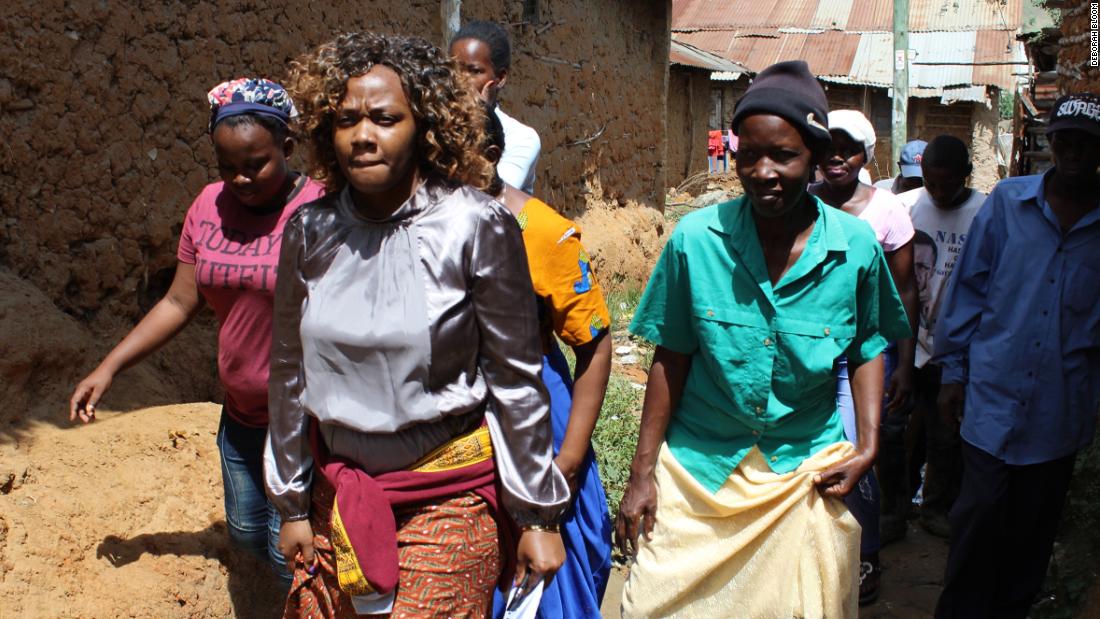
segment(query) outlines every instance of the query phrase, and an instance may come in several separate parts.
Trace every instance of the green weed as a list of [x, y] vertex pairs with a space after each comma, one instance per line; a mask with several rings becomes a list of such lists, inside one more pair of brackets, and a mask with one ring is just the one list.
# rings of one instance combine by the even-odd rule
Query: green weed
[[612, 331], [613, 335], [620, 332], [624, 332], [636, 309], [641, 297], [641, 290], [634, 288], [614, 288], [607, 292], [606, 302], [612, 318]]
[[592, 437], [592, 441], [612, 518], [616, 514], [629, 477], [631, 463], [638, 438], [640, 416], [639, 412], [643, 391], [635, 388], [629, 380], [621, 376], [613, 374], [610, 379], [603, 407]]
[[[601, 413], [592, 436], [592, 442], [612, 517], [617, 514], [618, 507], [629, 477], [630, 467], [638, 437], [641, 404], [644, 392], [636, 387], [630, 379], [612, 370]], [[641, 296], [640, 290], [632, 289], [615, 289], [607, 293], [607, 304], [612, 317], [611, 331], [615, 347], [631, 341], [635, 343], [640, 367], [648, 369], [652, 356], [653, 346], [629, 336], [626, 328], [633, 315]], [[575, 356], [571, 348], [558, 342], [567, 361], [571, 374], [575, 373]]]

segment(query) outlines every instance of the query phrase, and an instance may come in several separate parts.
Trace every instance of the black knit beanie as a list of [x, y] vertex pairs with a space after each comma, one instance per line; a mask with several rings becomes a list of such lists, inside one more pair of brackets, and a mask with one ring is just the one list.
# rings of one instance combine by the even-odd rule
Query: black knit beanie
[[817, 153], [828, 147], [831, 142], [828, 126], [828, 103], [823, 89], [809, 69], [805, 61], [798, 60], [776, 63], [760, 72], [735, 107], [731, 129], [737, 134], [742, 120], [753, 114], [769, 114], [778, 116], [788, 121], [799, 131], [811, 151]]

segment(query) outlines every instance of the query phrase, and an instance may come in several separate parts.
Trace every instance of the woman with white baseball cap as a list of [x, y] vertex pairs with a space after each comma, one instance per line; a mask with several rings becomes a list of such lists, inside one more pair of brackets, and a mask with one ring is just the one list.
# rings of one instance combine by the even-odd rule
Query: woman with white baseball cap
[[[824, 181], [811, 185], [810, 191], [827, 204], [866, 221], [872, 228], [885, 253], [888, 266], [908, 316], [912, 332], [916, 333], [917, 293], [913, 263], [913, 239], [915, 231], [904, 205], [889, 191], [875, 188], [859, 179], [859, 173], [872, 157], [876, 138], [873, 126], [861, 112], [854, 110], [834, 110], [827, 117], [833, 145], [820, 166]], [[879, 586], [879, 549], [884, 541], [892, 541], [904, 536], [906, 524], [902, 497], [908, 496], [898, 484], [885, 483], [888, 517], [883, 519], [880, 536], [880, 513], [882, 501], [879, 482], [872, 469], [861, 479], [858, 490], [846, 496], [846, 504], [862, 525], [860, 584], [860, 603], [866, 604], [876, 600]], [[904, 412], [912, 395], [915, 340], [910, 337], [894, 343], [886, 351], [886, 399], [880, 433], [879, 466], [904, 475]], [[856, 422], [846, 361], [843, 357], [838, 363], [838, 404], [849, 441], [857, 441]]]

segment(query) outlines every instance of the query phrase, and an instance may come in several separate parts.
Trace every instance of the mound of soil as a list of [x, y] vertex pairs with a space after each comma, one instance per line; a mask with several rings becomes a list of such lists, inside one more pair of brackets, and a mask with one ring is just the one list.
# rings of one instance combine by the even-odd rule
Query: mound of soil
[[[96, 366], [102, 358], [133, 326], [134, 322], [120, 317], [90, 325], [61, 310], [31, 281], [20, 278], [8, 269], [0, 267], [0, 444], [21, 441], [31, 424], [45, 422], [56, 425], [67, 419], [68, 399], [79, 380]], [[220, 398], [215, 356], [216, 340], [212, 312], [205, 310], [189, 326], [159, 351], [117, 377], [103, 403], [112, 410], [129, 410], [160, 404]]]
[[99, 412], [99, 420], [87, 426], [66, 427], [37, 423], [16, 443], [0, 444], [0, 617], [275, 617], [280, 613], [281, 600], [268, 567], [232, 548], [226, 531], [218, 455], [215, 439], [220, 410], [217, 404], [189, 404], [137, 410], [129, 413]]
[[643, 288], [671, 230], [660, 211], [635, 204], [620, 207], [590, 208], [574, 220], [582, 228], [582, 242], [592, 258], [594, 269], [605, 291], [617, 288], [639, 290]]

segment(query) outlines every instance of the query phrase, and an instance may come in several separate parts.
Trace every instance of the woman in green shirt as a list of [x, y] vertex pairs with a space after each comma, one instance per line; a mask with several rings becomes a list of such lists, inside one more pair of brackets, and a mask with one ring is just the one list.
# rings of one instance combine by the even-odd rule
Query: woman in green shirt
[[[746, 196], [698, 211], [681, 220], [661, 255], [631, 326], [632, 332], [657, 344], [644, 403], [640, 438], [616, 527], [620, 548], [637, 557], [624, 591], [623, 616], [713, 616], [717, 607], [728, 616], [855, 616], [857, 596], [859, 527], [841, 501], [875, 460], [883, 385], [882, 351], [888, 342], [908, 335], [908, 324], [880, 247], [868, 226], [807, 194], [808, 180], [830, 143], [825, 95], [803, 61], [780, 63], [762, 71], [737, 106], [732, 125], [740, 140], [736, 169]], [[859, 445], [847, 444], [836, 408], [835, 360], [848, 356], [859, 430]]]

